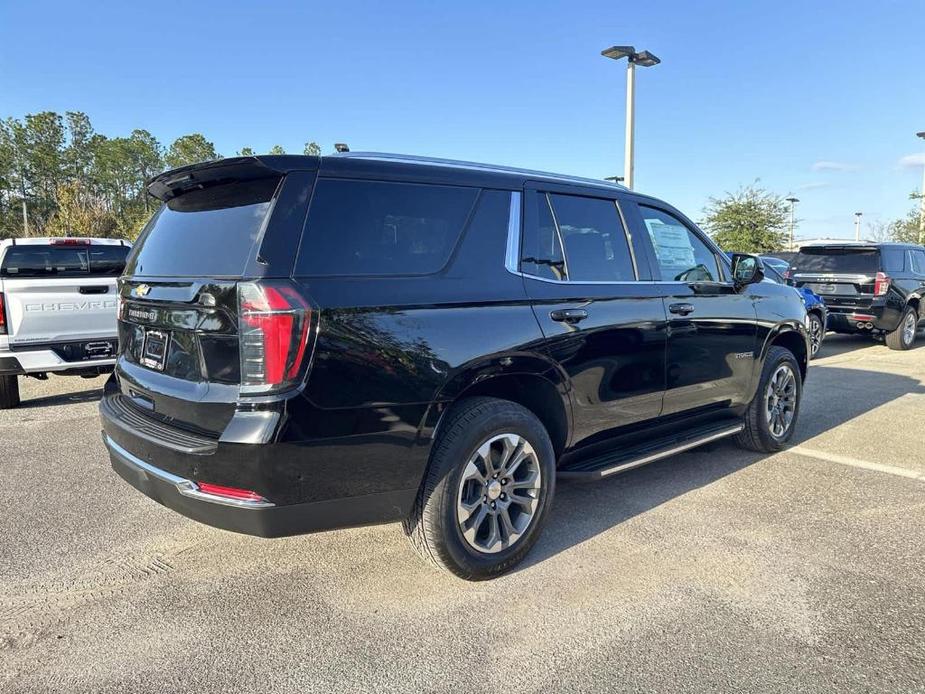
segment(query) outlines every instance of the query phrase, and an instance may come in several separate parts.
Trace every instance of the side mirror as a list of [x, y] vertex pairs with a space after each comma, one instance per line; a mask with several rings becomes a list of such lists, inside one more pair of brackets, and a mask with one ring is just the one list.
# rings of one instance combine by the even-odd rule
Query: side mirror
[[737, 289], [753, 283], [761, 282], [764, 278], [764, 268], [763, 263], [760, 258], [754, 255], [735, 253], [731, 259], [733, 282]]

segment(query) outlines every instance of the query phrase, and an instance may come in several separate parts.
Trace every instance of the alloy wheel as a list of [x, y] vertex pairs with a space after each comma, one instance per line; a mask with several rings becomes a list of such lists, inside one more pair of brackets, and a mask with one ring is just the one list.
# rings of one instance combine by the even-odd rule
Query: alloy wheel
[[524, 437], [511, 433], [504, 433], [492, 437], [481, 444], [468, 460], [461, 476], [457, 493], [457, 520], [463, 539], [473, 549], [482, 553], [496, 553], [511, 547], [523, 536], [535, 518], [540, 499], [542, 475], [538, 457], [530, 443]]
[[810, 323], [811, 353], [812, 357], [817, 355], [823, 339], [823, 327], [822, 322], [816, 315], [810, 315]]
[[796, 407], [797, 387], [796, 377], [791, 366], [785, 363], [778, 366], [769, 380], [765, 395], [765, 415], [771, 435], [778, 439], [782, 438], [788, 431], [793, 422]]
[[917, 315], [911, 311], [907, 313], [907, 314], [903, 324], [902, 333], [902, 339], [905, 345], [910, 345], [913, 343], [915, 337], [917, 326]]

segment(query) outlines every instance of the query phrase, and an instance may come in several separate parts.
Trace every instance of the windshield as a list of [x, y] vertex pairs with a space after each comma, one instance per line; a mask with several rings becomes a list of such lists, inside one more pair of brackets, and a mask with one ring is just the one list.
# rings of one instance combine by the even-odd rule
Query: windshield
[[880, 268], [880, 255], [878, 249], [864, 248], [838, 247], [820, 247], [816, 248], [803, 248], [794, 259], [791, 266], [793, 273], [867, 274], [875, 274]]

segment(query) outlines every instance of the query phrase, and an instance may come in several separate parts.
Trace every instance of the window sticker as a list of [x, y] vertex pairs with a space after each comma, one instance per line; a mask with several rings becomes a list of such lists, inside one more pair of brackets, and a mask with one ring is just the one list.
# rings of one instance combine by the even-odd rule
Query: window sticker
[[666, 224], [658, 219], [645, 219], [644, 221], [654, 246], [659, 263], [664, 266], [671, 267], [693, 267], [696, 263], [694, 249], [686, 228], [680, 225]]

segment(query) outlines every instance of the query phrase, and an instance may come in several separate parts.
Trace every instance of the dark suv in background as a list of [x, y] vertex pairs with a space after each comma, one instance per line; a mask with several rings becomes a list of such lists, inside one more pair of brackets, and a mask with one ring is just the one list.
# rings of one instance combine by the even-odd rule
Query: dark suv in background
[[802, 247], [791, 263], [789, 277], [797, 287], [807, 287], [823, 297], [828, 310], [828, 330], [844, 333], [861, 332], [884, 335], [886, 344], [893, 350], [907, 350], [914, 344], [918, 324], [922, 317], [921, 300], [925, 290], [925, 247], [899, 243], [833, 242]]
[[466, 579], [489, 578], [517, 564], [536, 539], [553, 499], [556, 476], [597, 480], [729, 435], [755, 451], [777, 451], [792, 436], [807, 368], [807, 314], [792, 288], [764, 282], [761, 260], [740, 254], [728, 260], [694, 224], [666, 203], [599, 181], [483, 165], [376, 154], [321, 157], [275, 156], [228, 159], [167, 172], [150, 182], [149, 191], [165, 203], [141, 234], [120, 285], [120, 355], [100, 407], [106, 444], [116, 471], [130, 484], [179, 513], [221, 528], [268, 537], [398, 520], [423, 556]]

